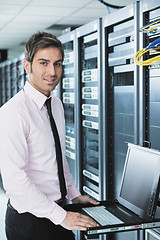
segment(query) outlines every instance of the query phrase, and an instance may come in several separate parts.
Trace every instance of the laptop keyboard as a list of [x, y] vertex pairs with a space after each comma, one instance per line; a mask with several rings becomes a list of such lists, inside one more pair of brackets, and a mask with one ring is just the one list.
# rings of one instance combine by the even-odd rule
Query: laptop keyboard
[[105, 206], [93, 206], [95, 207], [90, 207], [82, 208], [83, 210], [84, 211], [89, 215], [97, 222], [101, 225], [103, 226], [108, 225], [116, 224], [120, 224], [125, 223], [119, 219], [107, 210], [106, 211]]

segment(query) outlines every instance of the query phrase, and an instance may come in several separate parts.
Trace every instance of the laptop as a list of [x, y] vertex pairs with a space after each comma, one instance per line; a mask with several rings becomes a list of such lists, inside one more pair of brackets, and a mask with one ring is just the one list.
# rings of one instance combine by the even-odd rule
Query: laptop
[[[160, 227], [160, 217], [157, 219], [155, 219], [155, 213], [158, 201], [159, 192], [160, 188], [160, 152], [156, 150], [151, 149], [128, 143], [128, 149], [126, 157], [125, 164], [122, 177], [121, 185], [118, 198], [112, 201], [101, 201], [99, 206], [95, 206], [91, 204], [87, 204], [83, 205], [79, 204], [71, 204], [66, 206], [65, 209], [69, 211], [76, 211], [89, 216], [99, 223], [99, 227], [88, 228], [85, 234], [87, 238], [91, 238], [95, 237], [100, 234], [112, 233], [113, 232], [130, 231], [151, 228], [156, 227]], [[112, 221], [108, 223], [108, 220], [103, 220], [103, 215], [105, 211], [109, 211], [107, 213]], [[96, 219], [98, 214], [98, 220]]]

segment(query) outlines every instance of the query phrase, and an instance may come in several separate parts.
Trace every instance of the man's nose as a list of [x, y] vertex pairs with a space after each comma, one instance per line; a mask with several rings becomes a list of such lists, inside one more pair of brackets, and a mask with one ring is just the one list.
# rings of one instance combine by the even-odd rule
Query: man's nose
[[50, 65], [48, 70], [48, 74], [53, 75], [55, 75], [56, 71], [55, 70], [55, 66], [54, 65]]

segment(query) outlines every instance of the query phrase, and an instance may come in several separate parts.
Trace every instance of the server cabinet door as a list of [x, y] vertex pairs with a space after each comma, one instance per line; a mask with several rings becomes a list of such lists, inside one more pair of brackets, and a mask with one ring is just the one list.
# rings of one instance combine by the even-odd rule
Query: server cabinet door
[[63, 73], [63, 76], [61, 80], [59, 94], [64, 106], [64, 110], [66, 126], [66, 157], [68, 161], [70, 169], [71, 172], [76, 183], [77, 183], [76, 174], [76, 115], [75, 94], [76, 90], [75, 85], [76, 78], [75, 69], [75, 31], [71, 31], [71, 32], [59, 37], [60, 41], [63, 43], [64, 51]]
[[[134, 57], [136, 41], [135, 34], [135, 26], [137, 21], [136, 16], [137, 5], [132, 4], [108, 16], [103, 19], [103, 36], [104, 48], [103, 52], [104, 63], [103, 67], [104, 71], [103, 77], [104, 105], [104, 122], [105, 142], [104, 146], [105, 152], [104, 156], [106, 163], [106, 174], [107, 178], [106, 185], [106, 198], [111, 199], [116, 199], [119, 193], [122, 174], [127, 151], [127, 143], [137, 143], [137, 105], [136, 85], [138, 81], [137, 77], [135, 75], [136, 69], [134, 62]], [[137, 239], [137, 234], [132, 232], [127, 234], [119, 233], [111, 237], [119, 240], [122, 239]]]
[[[97, 20], [76, 29], [76, 50], [77, 48], [76, 57], [78, 78], [77, 81], [76, 86], [78, 90], [76, 98], [76, 103], [78, 107], [77, 112], [77, 135], [78, 139], [77, 143], [79, 168], [77, 170], [77, 174], [79, 177], [79, 187], [82, 193], [82, 194], [86, 194], [91, 198], [98, 201], [103, 199], [103, 183], [104, 179], [103, 168], [103, 149], [102, 142], [103, 138], [102, 136], [103, 132], [102, 121], [102, 113], [103, 109], [102, 104], [102, 58], [101, 51], [102, 53], [101, 34], [101, 19], [97, 19]], [[83, 235], [80, 239], [85, 239]], [[100, 237], [95, 240], [103, 239]]]
[[102, 82], [101, 73], [101, 62], [102, 58], [101, 53], [101, 43], [100, 39], [101, 25], [101, 19], [99, 19], [76, 29], [77, 50], [78, 74], [78, 99], [77, 103], [78, 107], [78, 131], [79, 141], [78, 145], [79, 153], [79, 185], [81, 190], [84, 194], [88, 194], [92, 198], [98, 200], [102, 199], [103, 192], [102, 185], [103, 178], [102, 169], [102, 131], [103, 133], [102, 125], [102, 121], [101, 114], [102, 110], [101, 101], [102, 97], [101, 92], [101, 86]]

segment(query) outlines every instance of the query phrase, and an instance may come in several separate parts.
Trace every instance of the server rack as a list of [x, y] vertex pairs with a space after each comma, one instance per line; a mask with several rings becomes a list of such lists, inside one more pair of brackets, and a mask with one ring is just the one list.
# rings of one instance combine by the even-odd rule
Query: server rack
[[[149, 142], [152, 148], [160, 150], [159, 138], [160, 130], [160, 113], [159, 115], [160, 107], [160, 99], [159, 95], [160, 85], [160, 62], [149, 66], [143, 66], [139, 67], [140, 69], [140, 76], [143, 88], [141, 93], [143, 100], [143, 105], [144, 113], [141, 117], [141, 123], [144, 127], [143, 132], [141, 139]], [[158, 0], [152, 1], [144, 0], [141, 4], [141, 10], [142, 14], [141, 19], [141, 27], [149, 23], [150, 22], [160, 18], [160, 6]], [[140, 43], [140, 49], [144, 48], [160, 36], [160, 32], [155, 32], [155, 34], [149, 33], [150, 34], [144, 33], [139, 33]], [[147, 230], [149, 231], [145, 231], [145, 240], [152, 239], [158, 239], [160, 238], [158, 233], [152, 230]], [[160, 53], [152, 50], [144, 56], [144, 60], [150, 58]], [[158, 206], [157, 211], [157, 216], [159, 216], [160, 212]], [[153, 27], [160, 28], [160, 24], [158, 24]]]
[[[124, 164], [127, 150], [127, 143], [138, 143], [139, 135], [139, 127], [137, 123], [139, 118], [138, 109], [139, 100], [137, 92], [138, 94], [139, 85], [137, 67], [134, 63], [134, 57], [137, 46], [137, 26], [139, 21], [138, 17], [139, 3], [134, 3], [108, 16], [103, 19], [103, 57], [104, 61], [103, 66], [103, 100], [104, 112], [103, 116], [104, 122], [104, 131], [105, 135], [104, 140], [104, 159], [106, 159], [106, 174], [107, 178], [106, 187], [106, 199], [116, 199], [119, 192]], [[111, 235], [109, 239], [135, 239], [140, 237], [134, 231], [129, 233], [119, 233], [114, 235]]]
[[5, 64], [1, 63], [3, 64], [0, 64], [1, 68], [1, 82], [0, 80], [1, 84], [1, 104], [2, 106], [5, 102]]
[[11, 62], [9, 61], [7, 65], [6, 64], [4, 68], [5, 76], [5, 80], [4, 78], [5, 84], [5, 93], [6, 101], [8, 101], [11, 97], [11, 92], [10, 81], [11, 77], [10, 66]]
[[24, 53], [22, 53], [19, 57], [15, 58], [16, 59], [6, 61], [0, 64], [0, 104], [2, 105], [6, 102], [12, 97], [19, 91], [22, 89], [26, 80], [26, 74], [24, 68], [23, 61], [24, 57]]
[[103, 155], [103, 149], [102, 142], [103, 138], [102, 115], [102, 60], [101, 27], [101, 19], [97, 19], [97, 20], [76, 29], [76, 47], [77, 55], [76, 53], [77, 70], [76, 68], [77, 76], [77, 87], [78, 91], [76, 96], [77, 114], [77, 143], [78, 159], [77, 159], [79, 167], [77, 173], [79, 180], [78, 186], [81, 192], [96, 200], [103, 200], [104, 195], [103, 188], [104, 175], [103, 174], [103, 165], [104, 163], [102, 159]]
[[17, 79], [16, 72], [16, 62], [14, 59], [11, 63], [10, 68], [10, 74], [11, 80], [10, 84], [11, 88], [11, 97], [13, 97], [17, 92], [17, 88], [16, 83]]
[[[148, 66], [141, 67], [142, 69], [142, 80], [144, 84], [144, 91], [143, 91], [145, 115], [143, 117], [144, 127], [145, 125], [144, 132], [144, 140], [148, 141], [150, 142], [152, 147], [156, 149], [160, 150], [160, 145], [158, 139], [159, 139], [160, 129], [160, 117], [159, 113], [160, 107], [160, 98], [159, 94], [160, 86], [160, 62], [159, 63]], [[143, 1], [142, 6], [143, 13], [142, 20], [142, 26], [150, 22], [159, 18], [160, 18], [160, 8], [159, 1], [149, 2], [151, 1]], [[146, 35], [148, 34], [139, 33], [141, 34], [142, 42], [142, 48], [144, 48], [149, 45], [148, 44], [152, 42], [159, 37], [160, 37], [160, 32], [158, 33], [152, 34]], [[151, 50], [147, 56], [146, 54], [146, 58], [149, 58], [155, 56], [159, 54], [159, 52], [154, 52], [152, 49], [152, 52]], [[155, 26], [160, 28], [160, 24], [159, 24]]]
[[17, 77], [16, 75], [17, 79], [17, 87], [16, 85], [17, 89], [17, 92], [19, 92], [23, 87], [25, 83], [26, 79], [26, 73], [24, 69], [24, 61], [23, 63], [24, 57], [24, 52], [23, 54], [18, 57], [20, 58], [17, 58], [16, 66], [17, 72], [16, 70], [17, 74]]
[[69, 164], [70, 169], [76, 184], [78, 180], [76, 173], [76, 166], [77, 162], [76, 161], [77, 157], [76, 146], [76, 109], [75, 98], [77, 89], [76, 88], [76, 80], [77, 82], [75, 71], [75, 31], [71, 31], [71, 32], [65, 34], [59, 37], [59, 40], [63, 43], [64, 51], [63, 73], [62, 79], [60, 85], [60, 86], [57, 90], [57, 94], [62, 100], [64, 107], [65, 118], [66, 126], [66, 157]]
[[102, 168], [103, 170], [102, 151], [102, 131], [103, 133], [102, 124], [102, 116], [101, 118], [102, 110], [102, 96], [101, 92], [102, 90], [101, 63], [102, 59], [101, 52], [101, 41], [100, 37], [101, 29], [101, 19], [99, 19], [76, 29], [77, 52], [78, 71], [78, 87], [79, 91], [77, 100], [78, 112], [78, 126], [79, 142], [76, 149], [79, 149], [79, 160], [80, 172], [79, 177], [80, 181], [79, 184], [80, 190], [84, 193], [97, 200], [101, 200], [103, 197], [103, 190], [102, 185], [103, 179]]

